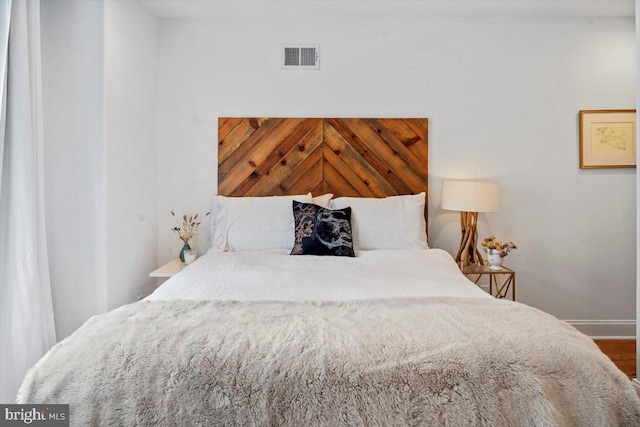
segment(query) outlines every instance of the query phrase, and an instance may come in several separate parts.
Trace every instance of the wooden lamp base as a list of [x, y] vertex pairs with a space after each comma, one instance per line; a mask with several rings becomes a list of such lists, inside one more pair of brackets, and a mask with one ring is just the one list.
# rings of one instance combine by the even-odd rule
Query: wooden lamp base
[[460, 247], [455, 260], [461, 268], [473, 264], [477, 264], [484, 265], [484, 261], [477, 248], [478, 235], [477, 230], [477, 224], [478, 212], [460, 212], [461, 220], [461, 230], [462, 234]]

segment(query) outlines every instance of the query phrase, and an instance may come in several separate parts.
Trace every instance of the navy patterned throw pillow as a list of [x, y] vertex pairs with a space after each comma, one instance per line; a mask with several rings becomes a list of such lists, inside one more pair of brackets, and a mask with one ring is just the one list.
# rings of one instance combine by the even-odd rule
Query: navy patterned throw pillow
[[353, 246], [352, 229], [350, 221], [351, 217], [351, 207], [337, 210], [330, 210], [314, 204], [304, 203], [293, 201], [293, 213], [295, 221], [295, 242], [290, 255], [330, 255], [355, 257]]

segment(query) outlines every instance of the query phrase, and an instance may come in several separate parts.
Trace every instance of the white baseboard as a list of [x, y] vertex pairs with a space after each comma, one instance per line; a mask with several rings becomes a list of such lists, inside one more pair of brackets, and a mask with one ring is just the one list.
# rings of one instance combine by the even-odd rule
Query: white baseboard
[[606, 339], [635, 339], [636, 335], [636, 320], [566, 320], [566, 322], [570, 324], [583, 333], [593, 338]]
[[[636, 339], [636, 320], [564, 320], [584, 334], [594, 339]], [[487, 292], [489, 291], [489, 286], [484, 284], [478, 286]]]

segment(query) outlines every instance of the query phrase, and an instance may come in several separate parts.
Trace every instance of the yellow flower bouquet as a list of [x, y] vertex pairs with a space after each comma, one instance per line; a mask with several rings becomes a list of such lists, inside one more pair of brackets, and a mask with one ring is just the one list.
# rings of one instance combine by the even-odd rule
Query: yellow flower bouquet
[[492, 236], [484, 238], [481, 244], [483, 247], [485, 252], [489, 254], [499, 254], [503, 258], [507, 256], [510, 251], [518, 247], [512, 242], [503, 243], [497, 240], [496, 236]]

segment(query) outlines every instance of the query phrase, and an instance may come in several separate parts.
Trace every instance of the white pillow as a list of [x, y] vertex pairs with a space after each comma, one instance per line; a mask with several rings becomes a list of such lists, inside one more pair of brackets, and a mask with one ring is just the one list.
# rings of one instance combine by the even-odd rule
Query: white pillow
[[[319, 205], [320, 206], [324, 208], [329, 208], [330, 206], [331, 199], [335, 196], [331, 193], [327, 193], [316, 197], [313, 197], [313, 204]], [[310, 192], [309, 195], [311, 194]]]
[[392, 196], [385, 198], [366, 198], [344, 197], [333, 199], [331, 203], [331, 209], [352, 208], [352, 215], [351, 219], [355, 249], [360, 250], [393, 249], [428, 249], [426, 230], [426, 221], [424, 216], [425, 202], [425, 192], [416, 195], [398, 196]]
[[243, 251], [273, 249], [292, 249], [294, 242], [294, 220], [292, 212], [292, 204], [293, 200], [306, 203], [312, 203], [312, 197], [308, 195], [299, 195], [295, 196], [245, 197], [236, 197], [216, 196], [214, 203], [214, 217], [215, 221], [212, 250]]

